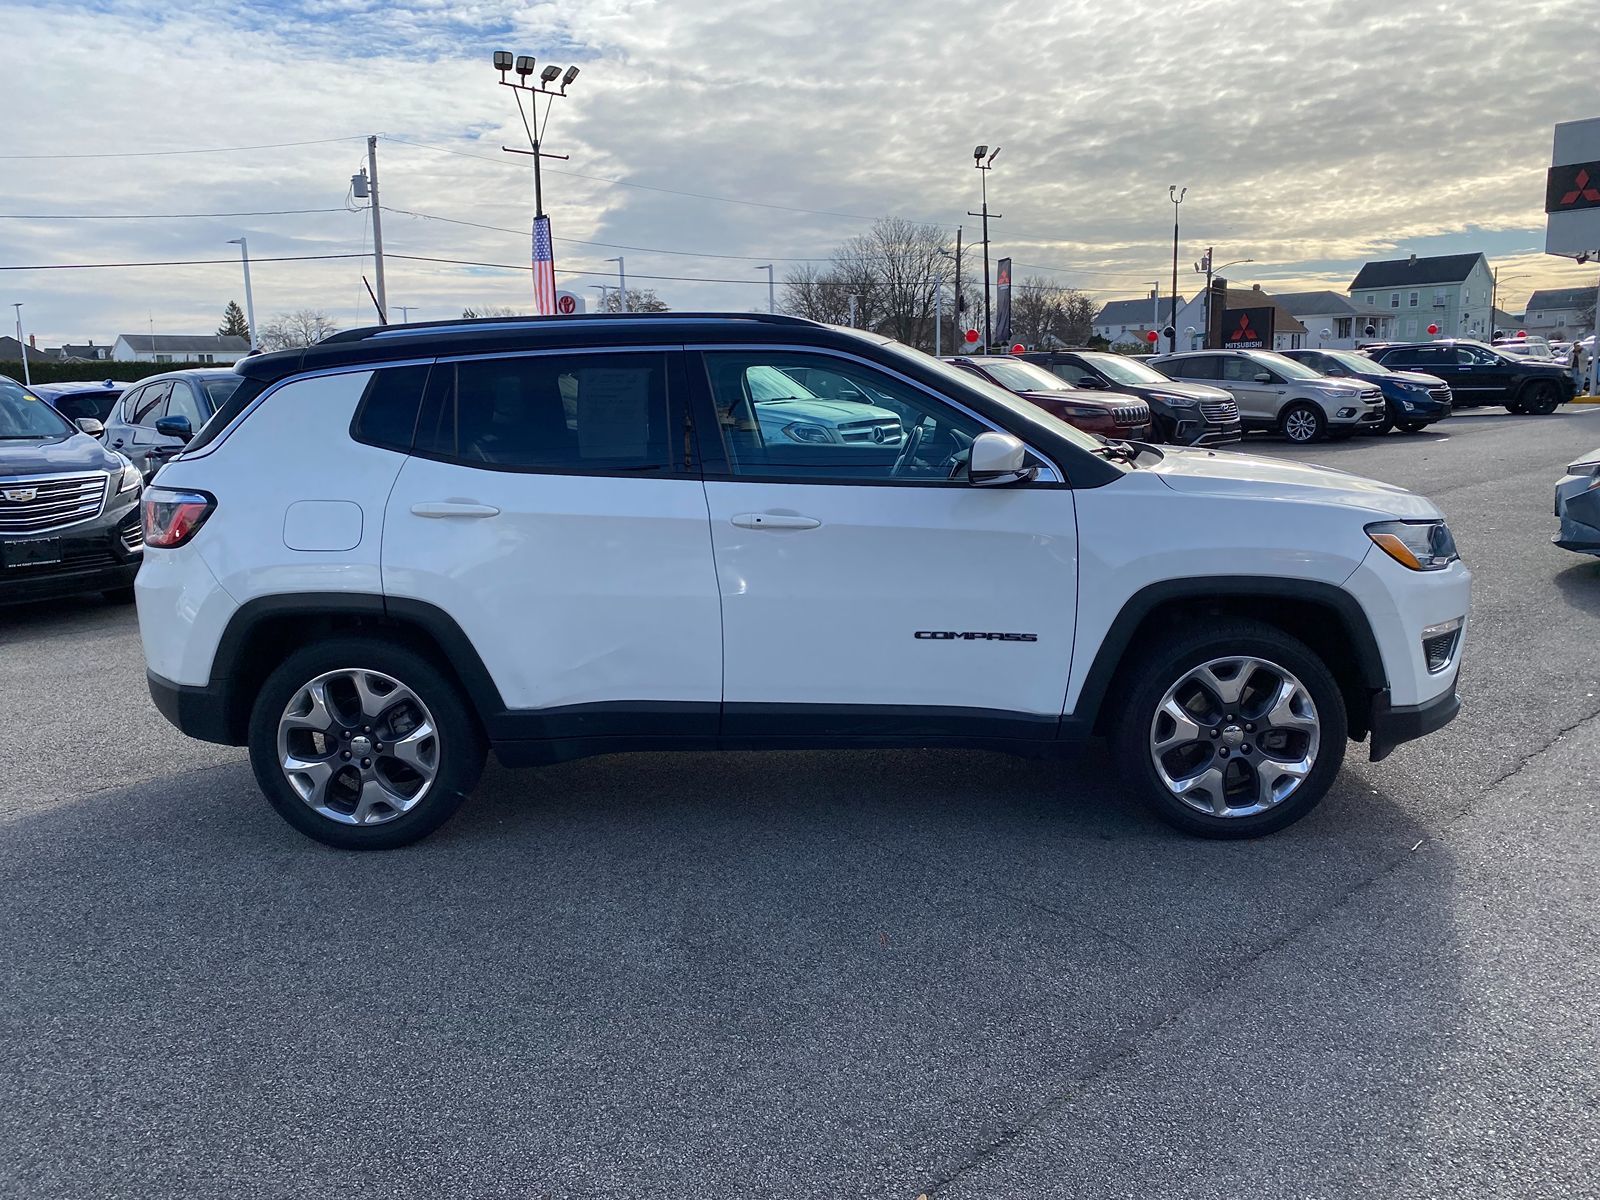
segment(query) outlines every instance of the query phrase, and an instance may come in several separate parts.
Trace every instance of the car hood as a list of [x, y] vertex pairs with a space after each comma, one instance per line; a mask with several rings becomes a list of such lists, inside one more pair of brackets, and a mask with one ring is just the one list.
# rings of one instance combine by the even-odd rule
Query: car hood
[[1163, 460], [1152, 469], [1167, 486], [1180, 493], [1217, 495], [1343, 505], [1391, 517], [1410, 519], [1437, 519], [1441, 514], [1429, 500], [1399, 487], [1330, 468], [1248, 454], [1189, 449], [1162, 448]]
[[1231, 393], [1221, 388], [1195, 383], [1173, 381], [1165, 383], [1152, 383], [1139, 385], [1141, 392], [1154, 395], [1173, 395], [1200, 401], [1230, 401], [1234, 398]]
[[1052, 390], [1032, 390], [1014, 393], [1034, 403], [1063, 403], [1111, 410], [1117, 407], [1145, 403], [1139, 397], [1119, 393], [1088, 389], [1063, 388]]
[[754, 405], [757, 416], [781, 416], [787, 419], [803, 418], [828, 425], [835, 425], [857, 421], [899, 420], [897, 414], [887, 409], [857, 402], [832, 401], [819, 398], [797, 398], [781, 400], [760, 400]]
[[1385, 379], [1397, 380], [1405, 383], [1423, 386], [1429, 388], [1438, 388], [1447, 386], [1444, 380], [1436, 376], [1418, 372], [1393, 371], [1387, 376], [1362, 376], [1380, 384]]
[[93, 438], [80, 432], [52, 441], [0, 441], [0, 477], [7, 477], [91, 470], [111, 471], [120, 468], [120, 460]]

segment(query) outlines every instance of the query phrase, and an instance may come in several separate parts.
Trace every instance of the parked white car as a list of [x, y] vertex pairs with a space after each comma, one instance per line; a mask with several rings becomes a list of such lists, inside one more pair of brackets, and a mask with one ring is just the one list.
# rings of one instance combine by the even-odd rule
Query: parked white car
[[1383, 428], [1388, 414], [1381, 389], [1369, 382], [1328, 378], [1319, 371], [1283, 355], [1267, 351], [1226, 349], [1163, 355], [1152, 360], [1152, 365], [1170, 378], [1219, 387], [1229, 392], [1237, 403], [1244, 430], [1275, 430], [1292, 442], [1309, 443], [1328, 437], [1346, 437], [1363, 428]]
[[[310, 349], [244, 359], [240, 389], [149, 490], [143, 512], [148, 546], [137, 584], [140, 625], [155, 703], [184, 732], [248, 747], [261, 789], [294, 827], [333, 846], [398, 847], [436, 829], [474, 787], [488, 747], [513, 766], [626, 750], [953, 746], [1052, 756], [1090, 734], [1110, 736], [1121, 775], [1166, 820], [1196, 834], [1229, 838], [1267, 833], [1306, 815], [1335, 780], [1349, 739], [1368, 739], [1373, 760], [1453, 719], [1470, 584], [1439, 509], [1403, 489], [1312, 466], [1200, 449], [1153, 449], [1104, 442], [969, 374], [876, 336], [774, 316], [657, 316], [469, 322], [341, 333]], [[811, 394], [895, 414], [905, 435], [896, 443], [774, 438], [748, 383], [774, 369], [804, 380]]]

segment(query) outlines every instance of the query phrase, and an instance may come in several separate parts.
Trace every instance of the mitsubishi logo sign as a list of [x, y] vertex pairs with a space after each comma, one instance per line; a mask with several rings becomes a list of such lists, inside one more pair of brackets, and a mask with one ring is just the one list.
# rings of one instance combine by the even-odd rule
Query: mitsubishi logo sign
[[1224, 310], [1222, 326], [1224, 348], [1239, 349], [1272, 349], [1276, 311], [1272, 306]]
[[1555, 126], [1551, 164], [1548, 170], [1545, 201], [1546, 223], [1545, 253], [1574, 258], [1581, 262], [1595, 257], [1600, 248], [1600, 116], [1559, 123]]
[[1550, 168], [1548, 173], [1546, 207], [1547, 213], [1583, 209], [1600, 206], [1600, 187], [1595, 186], [1600, 177], [1600, 162], [1594, 163], [1572, 164]]

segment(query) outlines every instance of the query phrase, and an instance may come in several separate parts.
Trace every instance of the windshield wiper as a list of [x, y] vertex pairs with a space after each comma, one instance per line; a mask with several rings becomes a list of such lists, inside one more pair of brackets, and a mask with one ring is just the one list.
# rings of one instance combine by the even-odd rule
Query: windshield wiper
[[0, 441], [27, 440], [45, 440], [61, 435], [46, 433], [39, 433], [37, 434], [0, 434]]

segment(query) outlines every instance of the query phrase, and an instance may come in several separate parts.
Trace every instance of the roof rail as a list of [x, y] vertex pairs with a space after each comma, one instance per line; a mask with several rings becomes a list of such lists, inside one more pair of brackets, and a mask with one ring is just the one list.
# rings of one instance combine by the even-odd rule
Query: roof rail
[[716, 321], [744, 321], [783, 325], [812, 325], [816, 323], [803, 318], [781, 314], [722, 312], [671, 312], [667, 313], [632, 313], [586, 314], [547, 317], [533, 316], [473, 318], [357, 328], [336, 333], [322, 340], [321, 345], [423, 334], [486, 332], [584, 324], [659, 324]]

